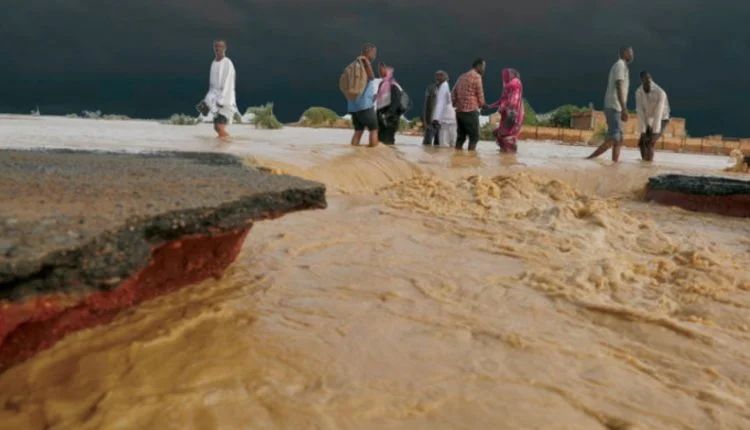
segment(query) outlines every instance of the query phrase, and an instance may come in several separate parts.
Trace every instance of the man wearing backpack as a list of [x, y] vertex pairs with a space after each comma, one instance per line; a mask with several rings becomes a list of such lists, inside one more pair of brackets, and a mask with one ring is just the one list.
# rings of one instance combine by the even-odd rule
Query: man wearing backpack
[[361, 94], [355, 100], [347, 99], [347, 111], [351, 116], [354, 132], [351, 142], [354, 146], [359, 145], [365, 128], [369, 131], [369, 146], [373, 147], [378, 145], [378, 132], [377, 134], [378, 122], [376, 112], [374, 108], [375, 97], [377, 89], [374, 84], [374, 73], [372, 67], [372, 62], [376, 59], [377, 49], [373, 43], [367, 43], [362, 46], [361, 55], [357, 59], [361, 64], [367, 76], [367, 82]]
[[382, 79], [376, 95], [376, 101], [378, 125], [378, 140], [382, 143], [388, 145], [395, 145], [395, 136], [399, 128], [403, 114], [411, 109], [411, 101], [408, 95], [394, 78], [394, 69], [382, 62], [379, 65], [379, 74]]

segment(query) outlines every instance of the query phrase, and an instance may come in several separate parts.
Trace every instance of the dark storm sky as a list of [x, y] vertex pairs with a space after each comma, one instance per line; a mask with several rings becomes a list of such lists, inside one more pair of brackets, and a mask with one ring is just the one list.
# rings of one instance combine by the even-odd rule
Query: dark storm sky
[[[325, 105], [343, 114], [345, 105], [337, 87], [339, 73], [366, 40], [379, 45], [379, 59], [395, 65], [397, 78], [421, 107], [423, 91], [436, 69], [443, 68], [455, 79], [478, 55], [488, 59], [485, 87], [489, 100], [500, 96], [500, 68], [511, 66], [521, 71], [527, 99], [541, 113], [564, 103], [601, 105], [608, 69], [616, 58], [617, 47], [624, 43], [634, 45], [636, 58], [631, 70], [631, 89], [635, 90], [638, 72], [645, 67], [668, 92], [674, 115], [686, 117], [690, 135], [721, 133], [730, 136], [750, 136], [750, 127], [744, 127], [748, 112], [744, 98], [749, 94], [750, 4], [739, 0], [523, 0], [516, 2], [493, 0], [132, 0], [115, 2], [108, 0], [5, 0], [0, 22], [0, 112], [27, 112], [37, 104], [47, 114], [77, 112], [87, 109], [139, 117], [165, 117], [175, 112], [194, 113], [194, 104], [206, 93], [212, 38], [226, 37], [236, 69], [239, 108], [274, 101], [278, 118], [284, 121], [296, 120], [308, 105]], [[635, 107], [632, 92], [628, 104]]]

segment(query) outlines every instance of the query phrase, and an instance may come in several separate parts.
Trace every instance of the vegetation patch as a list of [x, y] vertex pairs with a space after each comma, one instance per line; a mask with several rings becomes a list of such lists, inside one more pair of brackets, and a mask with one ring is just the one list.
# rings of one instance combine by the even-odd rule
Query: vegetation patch
[[164, 123], [172, 125], [195, 125], [199, 122], [198, 118], [192, 117], [188, 115], [184, 114], [178, 114], [174, 114], [167, 120]]
[[495, 124], [488, 122], [481, 126], [479, 132], [479, 139], [483, 141], [495, 141], [496, 137], [494, 133], [496, 128], [497, 128], [497, 124]]
[[251, 122], [256, 128], [269, 129], [279, 129], [283, 128], [283, 124], [277, 120], [273, 112], [273, 103], [268, 103], [261, 106], [250, 107], [246, 110], [246, 114], [252, 114], [253, 116]]
[[300, 120], [300, 125], [307, 127], [329, 127], [335, 125], [341, 118], [331, 109], [323, 107], [311, 107], [304, 111]]

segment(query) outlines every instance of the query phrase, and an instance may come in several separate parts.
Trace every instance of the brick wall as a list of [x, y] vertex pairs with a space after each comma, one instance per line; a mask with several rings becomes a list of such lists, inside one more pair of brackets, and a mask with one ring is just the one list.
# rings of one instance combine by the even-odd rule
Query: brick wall
[[[714, 136], [703, 138], [693, 138], [670, 136], [663, 135], [657, 142], [656, 149], [677, 152], [687, 152], [729, 155], [732, 150], [739, 149], [746, 154], [750, 154], [750, 139], [742, 139], [738, 141], [723, 141], [720, 137]], [[525, 126], [521, 128], [520, 139], [539, 140], [554, 140], [571, 144], [585, 144], [591, 140], [596, 133], [594, 130]], [[636, 148], [640, 136], [636, 133], [626, 133], [623, 144], [627, 147]], [[681, 127], [678, 122], [677, 127]]]
[[667, 126], [663, 132], [663, 135], [667, 137], [685, 137], [686, 135], [685, 118], [671, 118]]
[[571, 118], [571, 128], [579, 130], [586, 130], [595, 129], [595, 127], [592, 127], [591, 115], [576, 115]]
[[[596, 130], [602, 128], [606, 128], [606, 119], [603, 112], [594, 110], [593, 112], [588, 111], [579, 113], [573, 115], [571, 123], [572, 128], [580, 130]], [[672, 118], [663, 133], [666, 136], [683, 137], [686, 135], [684, 118]], [[636, 115], [631, 114], [628, 120], [624, 125], [624, 134], [634, 134], [638, 132], [638, 120]], [[591, 118], [593, 114], [593, 124]]]

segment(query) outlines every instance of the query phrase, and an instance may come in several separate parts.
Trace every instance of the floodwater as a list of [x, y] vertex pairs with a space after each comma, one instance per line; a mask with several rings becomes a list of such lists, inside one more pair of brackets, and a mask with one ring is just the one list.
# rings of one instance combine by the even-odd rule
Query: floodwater
[[351, 148], [348, 130], [286, 129], [274, 132], [233, 125], [234, 143], [216, 144], [210, 125], [172, 126], [136, 121], [103, 121], [45, 118], [29, 120], [0, 119], [0, 144], [11, 147], [71, 147], [143, 151], [167, 149], [233, 152], [254, 163], [328, 184], [329, 209], [298, 213], [255, 225], [240, 256], [222, 280], [206, 282], [144, 304], [119, 316], [112, 324], [76, 333], [34, 358], [0, 375], [0, 428], [23, 429], [750, 429], [750, 224], [747, 220], [692, 213], [641, 201], [647, 177], [662, 172], [716, 173], [732, 164], [729, 157], [657, 153], [654, 166], [639, 163], [637, 151], [623, 150], [622, 164], [581, 160], [592, 149], [522, 141], [518, 156], [498, 155], [491, 142], [483, 142], [477, 156], [457, 155], [450, 148], [422, 148], [418, 138], [400, 137], [397, 148]]

